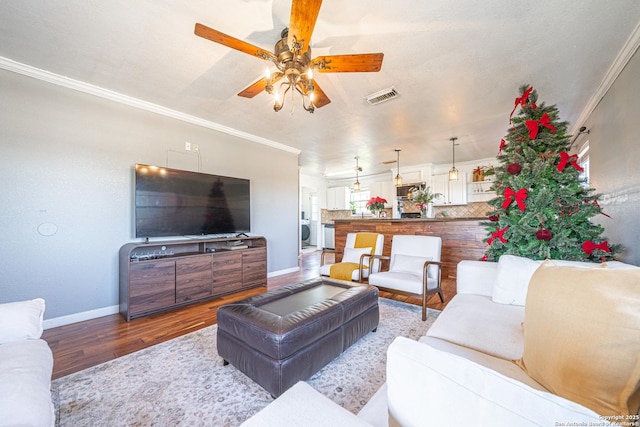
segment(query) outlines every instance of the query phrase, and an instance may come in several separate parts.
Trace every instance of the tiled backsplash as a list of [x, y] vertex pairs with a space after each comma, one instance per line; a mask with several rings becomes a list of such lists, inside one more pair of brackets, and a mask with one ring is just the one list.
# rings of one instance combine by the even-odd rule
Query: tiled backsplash
[[[439, 206], [433, 207], [437, 218], [443, 217], [443, 212], [448, 217], [454, 218], [475, 217], [486, 217], [491, 208], [486, 202], [473, 202], [466, 205]], [[351, 214], [351, 210], [331, 210], [321, 209], [321, 223], [331, 223], [337, 219], [353, 219], [355, 216]], [[411, 203], [405, 203], [404, 212], [419, 212], [416, 206]], [[392, 215], [392, 209], [385, 209], [386, 217], [391, 219]], [[364, 216], [364, 218], [372, 218], [369, 216]]]

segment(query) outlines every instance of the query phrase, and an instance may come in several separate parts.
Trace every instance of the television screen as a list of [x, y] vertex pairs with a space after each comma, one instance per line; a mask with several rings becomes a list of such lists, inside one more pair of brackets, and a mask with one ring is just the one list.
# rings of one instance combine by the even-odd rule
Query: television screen
[[135, 171], [135, 237], [150, 237], [238, 233], [250, 231], [250, 181], [246, 179], [234, 178], [146, 165], [136, 164]]

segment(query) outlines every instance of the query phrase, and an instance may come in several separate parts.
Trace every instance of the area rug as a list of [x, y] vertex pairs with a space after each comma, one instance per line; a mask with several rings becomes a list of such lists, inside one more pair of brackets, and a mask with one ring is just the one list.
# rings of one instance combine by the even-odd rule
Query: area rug
[[[57, 419], [55, 424], [61, 427], [102, 426], [237, 426], [273, 401], [271, 395], [231, 365], [223, 366], [223, 361], [216, 351], [216, 325], [180, 337], [53, 381], [52, 390]], [[357, 413], [385, 381], [386, 350], [395, 337], [402, 336], [417, 339], [425, 333], [440, 312], [429, 309], [427, 321], [421, 322], [421, 307], [380, 298], [380, 321], [377, 332], [368, 334], [307, 381], [312, 387], [353, 413]]]

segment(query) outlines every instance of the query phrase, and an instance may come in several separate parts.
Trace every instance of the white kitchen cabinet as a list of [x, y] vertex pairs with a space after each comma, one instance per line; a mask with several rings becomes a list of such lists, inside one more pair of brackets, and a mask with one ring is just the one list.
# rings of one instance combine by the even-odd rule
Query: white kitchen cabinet
[[431, 188], [433, 192], [442, 194], [443, 195], [435, 199], [434, 204], [436, 206], [449, 205], [462, 205], [467, 204], [467, 190], [466, 173], [458, 171], [458, 181], [449, 181], [448, 174], [434, 175], [431, 178]]
[[370, 184], [369, 188], [371, 197], [379, 196], [388, 201], [385, 205], [385, 208], [391, 208], [395, 198], [395, 187], [392, 181], [384, 181], [382, 182], [374, 182]]
[[327, 189], [327, 210], [349, 210], [350, 208], [349, 201], [350, 203], [350, 189], [347, 187], [335, 187]]

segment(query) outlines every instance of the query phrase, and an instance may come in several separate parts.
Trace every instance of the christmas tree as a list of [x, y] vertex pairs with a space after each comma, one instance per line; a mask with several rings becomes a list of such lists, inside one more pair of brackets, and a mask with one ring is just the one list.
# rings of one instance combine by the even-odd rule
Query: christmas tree
[[599, 195], [594, 193], [594, 189], [589, 188], [579, 174], [584, 170], [577, 162], [578, 156], [569, 154], [571, 136], [566, 134], [568, 123], [559, 121], [556, 105], [537, 104], [538, 93], [530, 85], [520, 87], [520, 97], [516, 98], [510, 118], [508, 133], [501, 141], [497, 158], [501, 164], [495, 168], [496, 178], [493, 188], [498, 196], [488, 202], [492, 209], [489, 215], [489, 221], [483, 223], [487, 228], [489, 249], [485, 252], [484, 260], [497, 261], [502, 254], [516, 255], [534, 259], [556, 259], [594, 261], [610, 260], [621, 249], [619, 245], [611, 245], [601, 237], [603, 227], [590, 221], [595, 215], [604, 214], [598, 202]]

